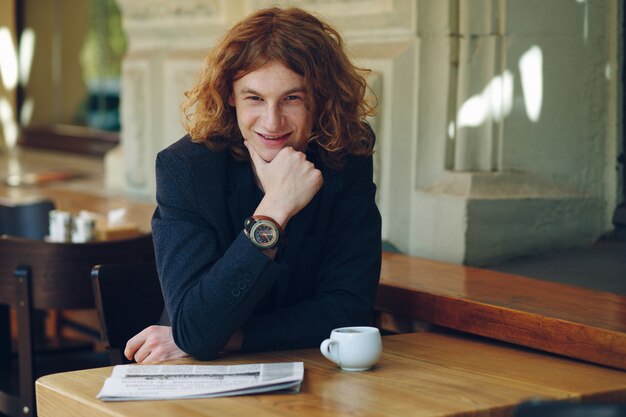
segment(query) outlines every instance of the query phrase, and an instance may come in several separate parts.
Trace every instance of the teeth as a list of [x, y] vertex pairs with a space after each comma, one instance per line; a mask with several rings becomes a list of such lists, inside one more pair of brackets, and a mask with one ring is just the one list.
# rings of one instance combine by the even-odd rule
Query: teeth
[[272, 136], [260, 135], [262, 136], [266, 139], [270, 140], [274, 140], [284, 137], [285, 135], [276, 136]]

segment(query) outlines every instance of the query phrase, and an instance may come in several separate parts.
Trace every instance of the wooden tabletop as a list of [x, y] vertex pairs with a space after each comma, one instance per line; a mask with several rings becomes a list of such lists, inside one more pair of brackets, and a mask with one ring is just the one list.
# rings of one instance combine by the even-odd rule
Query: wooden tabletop
[[[86, 210], [105, 215], [111, 211], [122, 208], [127, 210], [124, 221], [138, 226], [141, 231], [149, 232], [151, 216], [156, 206], [155, 200], [129, 196], [122, 191], [113, 190], [105, 185], [104, 165], [101, 159], [51, 151], [17, 148], [13, 154], [0, 154], [0, 202], [4, 204], [23, 204], [44, 199], [51, 199], [59, 209], [75, 213]], [[10, 175], [39, 174], [58, 171], [76, 173], [79, 177], [60, 181], [53, 181], [36, 185], [8, 186], [4, 180]]]
[[105, 380], [111, 373], [111, 367], [48, 375], [38, 380], [36, 386], [39, 417], [55, 417], [80, 415], [129, 417], [142, 416], [257, 416], [411, 416], [511, 416], [516, 404], [532, 398], [608, 401], [626, 400], [626, 372], [581, 362], [485, 339], [457, 334], [421, 332], [383, 337], [384, 352], [379, 363], [370, 371], [353, 373], [342, 371], [322, 356], [318, 349], [312, 349], [242, 355], [225, 356], [209, 363], [218, 364], [294, 361], [305, 361], [305, 374], [301, 394], [268, 394], [206, 399], [159, 401], [102, 402], [95, 398]]

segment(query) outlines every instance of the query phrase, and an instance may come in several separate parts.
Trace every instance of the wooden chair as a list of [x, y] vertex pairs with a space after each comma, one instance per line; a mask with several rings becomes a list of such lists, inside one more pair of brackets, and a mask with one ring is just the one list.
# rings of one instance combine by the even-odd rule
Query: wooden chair
[[112, 264], [95, 266], [92, 271], [92, 278], [94, 297], [100, 323], [100, 331], [103, 343], [108, 352], [112, 364], [131, 363], [123, 354], [126, 343], [131, 337], [150, 325], [158, 322], [164, 308], [164, 302], [160, 284], [154, 263], [138, 263], [136, 264]]
[[[148, 262], [155, 258], [151, 234], [130, 239], [80, 244], [48, 242], [2, 236], [0, 240], [0, 375], [9, 380], [0, 382], [0, 412], [12, 416], [36, 416], [34, 382], [36, 378], [50, 372], [41, 365], [41, 359], [52, 359], [58, 352], [46, 354], [35, 352], [33, 345], [33, 315], [36, 310], [59, 309], [65, 310], [95, 308], [89, 275], [93, 265], [101, 263]], [[17, 325], [17, 356], [13, 355], [11, 344], [11, 325], [8, 311], [15, 308]], [[52, 366], [52, 372], [94, 366], [89, 364], [79, 364], [66, 357], [60, 358], [62, 367]], [[99, 360], [99, 366], [105, 365], [108, 361]]]
[[[55, 205], [53, 201], [48, 199], [33, 201], [26, 203], [16, 203], [10, 200], [0, 199], [0, 235], [7, 235], [24, 238], [41, 240], [48, 234], [49, 228], [49, 212], [55, 209]], [[47, 314], [45, 311], [36, 311], [34, 318], [34, 325], [37, 329], [36, 334], [43, 333], [44, 324]]]

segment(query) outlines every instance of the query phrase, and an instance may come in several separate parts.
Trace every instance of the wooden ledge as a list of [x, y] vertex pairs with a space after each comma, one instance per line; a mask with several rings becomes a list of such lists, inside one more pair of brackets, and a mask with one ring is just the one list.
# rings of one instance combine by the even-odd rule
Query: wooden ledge
[[376, 310], [495, 339], [626, 370], [626, 297], [615, 294], [493, 271], [390, 253], [383, 253], [382, 271], [376, 306]]
[[20, 146], [68, 152], [92, 156], [101, 157], [120, 143], [119, 133], [115, 132], [100, 130], [87, 127], [70, 125], [32, 125], [23, 127], [19, 141]]

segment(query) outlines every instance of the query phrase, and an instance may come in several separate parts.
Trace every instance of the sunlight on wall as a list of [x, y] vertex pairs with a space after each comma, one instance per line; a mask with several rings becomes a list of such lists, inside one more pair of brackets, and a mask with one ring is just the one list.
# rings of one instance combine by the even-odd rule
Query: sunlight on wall
[[18, 128], [12, 108], [8, 100], [4, 98], [0, 98], [0, 123], [2, 127], [3, 132], [6, 146], [9, 148], [13, 148], [17, 142], [18, 134]]
[[605, 66], [605, 72], [604, 70], [606, 80], [609, 81], [611, 80], [612, 71], [611, 70], [611, 64], [612, 63], [608, 62], [607, 63]]
[[589, 28], [589, 17], [588, 4], [588, 0], [576, 0], [577, 3], [582, 3], [584, 6], [583, 28], [583, 35], [585, 42], [588, 40]]
[[518, 64], [520, 72], [525, 107], [528, 118], [533, 122], [538, 123], [541, 113], [543, 98], [543, 57], [541, 49], [535, 45], [522, 55]]
[[[33, 30], [29, 28], [25, 29], [22, 34], [19, 45], [19, 52], [15, 47], [10, 30], [6, 27], [0, 27], [0, 77], [4, 86], [7, 91], [12, 91], [18, 86], [18, 80], [21, 86], [27, 85], [29, 79], [34, 55], [35, 41], [35, 34]], [[14, 112], [10, 102], [5, 97], [0, 98], [0, 124], [4, 137], [5, 144], [9, 149], [15, 147], [18, 137], [18, 126]], [[24, 103], [20, 118], [22, 123], [26, 124], [32, 116], [34, 105], [32, 99], [27, 98]]]
[[27, 97], [22, 104], [20, 111], [20, 123], [23, 127], [31, 123], [34, 110], [34, 101], [32, 97]]
[[[502, 75], [496, 76], [488, 83], [481, 93], [470, 97], [462, 104], [457, 113], [456, 123], [452, 120], [448, 125], [448, 138], [455, 138], [456, 130], [465, 127], [477, 127], [490, 120], [501, 121], [512, 112], [514, 93], [514, 76], [509, 70], [505, 70]], [[537, 123], [540, 118], [543, 100], [543, 57], [541, 49], [537, 46], [533, 46], [524, 53], [519, 61], [519, 67], [526, 113], [530, 121]]]
[[28, 83], [34, 55], [35, 47], [35, 34], [33, 28], [26, 28], [22, 33], [19, 45], [19, 81], [22, 86], [26, 86]]
[[2, 27], [0, 30], [0, 75], [5, 89], [11, 91], [17, 86], [18, 74], [17, 55], [10, 30], [6, 27]]
[[460, 108], [457, 117], [457, 128], [461, 128], [467, 126], [476, 127], [491, 119], [499, 121], [509, 114], [512, 108], [513, 98], [513, 74], [507, 70], [502, 75], [494, 77], [483, 90], [480, 94], [475, 95], [466, 100]]

